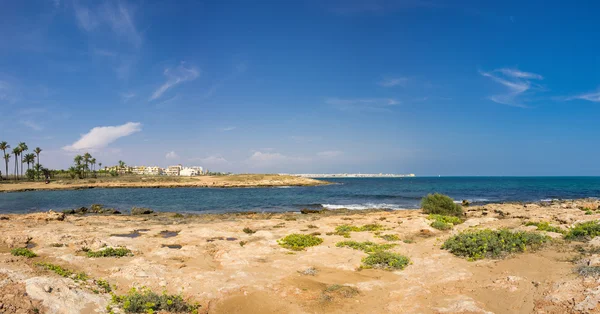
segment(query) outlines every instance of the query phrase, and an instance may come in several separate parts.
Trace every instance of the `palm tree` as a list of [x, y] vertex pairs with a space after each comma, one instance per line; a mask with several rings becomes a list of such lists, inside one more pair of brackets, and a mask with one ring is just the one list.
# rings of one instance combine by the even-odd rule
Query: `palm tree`
[[[6, 150], [10, 148], [10, 146], [6, 141], [2, 141], [1, 143], [0, 141], [0, 148], [3, 152], [3, 155], [5, 159], [5, 175], [8, 179], [8, 163], [9, 159], [6, 158]], [[10, 159], [10, 154], [9, 157]]]
[[5, 160], [6, 167], [6, 171], [5, 175], [7, 179], [8, 177], [8, 163], [11, 156], [9, 155], [11, 154], [4, 154], [4, 157], [3, 157]]
[[100, 161], [99, 166], [99, 167], [102, 171], [102, 164]]
[[42, 153], [42, 149], [38, 147], [37, 146], [34, 150], [34, 152], [37, 156], [37, 167], [36, 171], [38, 180], [39, 178], [39, 174], [40, 174], [39, 170], [40, 160], [40, 156], [39, 158], [41, 151]]
[[80, 155], [76, 155], [74, 158], [74, 163], [75, 161], [77, 171], [81, 174], [82, 165], [83, 157]]
[[35, 154], [31, 153], [30, 154], [26, 154], [24, 157], [24, 162], [27, 163], [27, 170], [30, 170], [30, 163], [32, 166], [35, 162]]
[[93, 159], [90, 159], [90, 163], [92, 166], [92, 171], [96, 171], [95, 170], [96, 159], [95, 158], [91, 158]]
[[[18, 145], [20, 148], [19, 156], [21, 156], [23, 152], [28, 151], [28, 148], [25, 142], [22, 142]], [[21, 161], [21, 173], [20, 171], [21, 177], [23, 174], [23, 165], [24, 161], [22, 159]]]
[[86, 152], [83, 156], [84, 161], [85, 165], [84, 172], [85, 175], [85, 170], [89, 170], [88, 164], [89, 164], [92, 157], [90, 153], [89, 155], [89, 152]]
[[14, 170], [15, 176], [15, 180], [18, 180], [18, 162], [19, 158], [18, 158], [21, 152], [21, 148], [18, 146], [12, 149], [14, 150], [12, 152], [15, 156], [15, 166]]
[[119, 169], [121, 173], [124, 173], [125, 171], [125, 166], [126, 166], [125, 162], [124, 162], [121, 160], [118, 161], [119, 167]]

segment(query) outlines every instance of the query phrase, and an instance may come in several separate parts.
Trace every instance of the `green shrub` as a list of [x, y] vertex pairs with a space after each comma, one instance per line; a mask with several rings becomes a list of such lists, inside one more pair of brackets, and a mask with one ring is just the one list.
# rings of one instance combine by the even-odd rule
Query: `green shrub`
[[463, 211], [462, 207], [458, 204], [454, 203], [453, 199], [443, 194], [436, 193], [434, 194], [429, 194], [421, 200], [421, 206], [425, 214], [436, 214], [443, 215], [454, 216], [458, 217], [463, 216]]
[[280, 245], [285, 248], [296, 251], [300, 251], [305, 249], [306, 247], [310, 247], [318, 245], [322, 243], [323, 239], [312, 235], [296, 234], [291, 234], [277, 241]]
[[397, 235], [393, 234], [383, 234], [385, 235], [381, 235], [381, 238], [387, 241], [399, 241], [400, 239], [401, 238]]
[[402, 255], [385, 251], [380, 251], [369, 255], [362, 260], [363, 265], [361, 266], [364, 268], [375, 268], [389, 270], [400, 270], [405, 268], [410, 262], [409, 258]]
[[86, 281], [90, 278], [86, 274], [82, 272], [80, 273], [76, 273], [68, 269], [66, 269], [58, 265], [53, 264], [49, 263], [36, 263], [36, 265], [53, 272], [57, 274], [62, 277], [71, 278], [76, 281]]
[[348, 241], [337, 242], [336, 247], [348, 247], [356, 250], [360, 250], [365, 252], [370, 253], [387, 250], [395, 246], [395, 244], [378, 244], [368, 241], [364, 242]]
[[484, 230], [461, 233], [450, 238], [443, 244], [442, 249], [448, 250], [455, 255], [466, 257], [470, 260], [476, 260], [488, 257], [493, 258], [498, 258], [514, 252], [524, 252], [529, 248], [534, 249], [549, 241], [549, 237], [533, 232], [513, 232], [506, 229], [494, 230], [486, 229]]
[[104, 257], [121, 257], [133, 255], [132, 254], [131, 250], [128, 249], [123, 247], [115, 248], [110, 247], [105, 249], [97, 251], [88, 251], [86, 252], [87, 256], [91, 258]]
[[37, 256], [37, 255], [32, 251], [26, 248], [15, 248], [11, 250], [11, 254], [14, 256], [24, 256], [28, 258], [38, 257]]
[[379, 230], [383, 229], [383, 226], [378, 224], [367, 224], [360, 227], [356, 226], [348, 225], [343, 225], [336, 227], [336, 231], [335, 234], [345, 236], [343, 237], [349, 238], [350, 236], [350, 232], [376, 231]]
[[585, 212], [585, 215], [591, 215], [594, 213], [590, 210], [589, 210]]
[[528, 222], [524, 224], [527, 226], [536, 226], [538, 231], [545, 231], [559, 233], [563, 234], [566, 232], [562, 229], [554, 226], [552, 226], [547, 222], [542, 222], [544, 221], [540, 222]]
[[599, 221], [587, 221], [589, 222], [579, 223], [573, 227], [569, 229], [565, 236], [565, 239], [583, 241], [588, 240], [600, 235], [600, 225]]
[[451, 230], [453, 225], [449, 223], [445, 223], [441, 221], [437, 220], [435, 220], [429, 225], [432, 227], [439, 230]]
[[256, 231], [253, 230], [247, 227], [246, 226], [243, 230], [244, 233], [248, 234], [252, 234], [256, 232]]
[[455, 216], [451, 216], [435, 214], [430, 214], [427, 219], [431, 220], [438, 221], [449, 224], [456, 225], [460, 224], [464, 222], [462, 219]]
[[335, 284], [328, 286], [324, 291], [324, 293], [333, 293], [338, 294], [346, 298], [350, 298], [358, 294], [359, 294], [359, 290], [357, 288], [350, 286], [344, 285]]
[[121, 296], [113, 295], [112, 301], [127, 313], [154, 313], [160, 311], [164, 311], [172, 313], [197, 313], [198, 311], [199, 305], [191, 304], [185, 301], [181, 295], [169, 295], [165, 293], [160, 295], [146, 288], [137, 289], [133, 288], [125, 295]]

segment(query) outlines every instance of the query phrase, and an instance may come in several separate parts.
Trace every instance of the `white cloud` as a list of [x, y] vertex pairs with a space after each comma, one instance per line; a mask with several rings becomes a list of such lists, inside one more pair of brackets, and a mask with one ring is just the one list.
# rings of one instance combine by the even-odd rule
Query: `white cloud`
[[92, 9], [78, 4], [74, 6], [76, 19], [80, 27], [84, 30], [88, 32], [99, 30], [102, 26], [106, 26], [112, 30], [116, 35], [127, 40], [131, 44], [136, 47], [141, 46], [142, 38], [135, 25], [131, 8], [127, 7], [122, 1], [115, 3], [106, 2], [102, 5]]
[[170, 152], [168, 152], [165, 157], [167, 159], [178, 159], [179, 157], [180, 156], [175, 153], [177, 152], [172, 151]]
[[600, 102], [600, 91], [596, 91], [598, 92], [592, 92], [583, 94], [568, 98], [567, 100], [571, 100], [578, 99], [585, 100], [593, 102]]
[[345, 111], [370, 112], [391, 112], [390, 108], [399, 105], [401, 101], [391, 98], [382, 98], [360, 99], [348, 99], [332, 98], [328, 98], [325, 102], [330, 105], [331, 105], [340, 110]]
[[30, 120], [21, 120], [20, 123], [36, 131], [40, 131], [43, 130], [43, 127], [39, 124], [34, 121]]
[[129, 93], [121, 93], [121, 97], [123, 102], [126, 103], [132, 98], [136, 96], [135, 93], [127, 92]]
[[222, 132], [226, 132], [235, 130], [236, 128], [235, 126], [232, 126], [228, 127], [222, 128], [220, 129]]
[[196, 79], [199, 75], [199, 70], [193, 67], [186, 68], [183, 63], [175, 68], [168, 68], [164, 70], [164, 74], [167, 78], [167, 81], [156, 90], [152, 95], [149, 100], [151, 101], [159, 98], [169, 89], [175, 86], [184, 82], [189, 81]]
[[344, 153], [341, 151], [325, 151], [317, 153], [317, 156], [325, 158], [331, 158], [340, 156]]
[[189, 161], [194, 162], [198, 162], [202, 164], [201, 166], [213, 166], [224, 165], [229, 163], [229, 161], [223, 157], [219, 155], [214, 155], [210, 156], [201, 158], [193, 158], [189, 159]]
[[71, 145], [63, 147], [63, 149], [69, 151], [90, 150], [94, 150], [102, 148], [122, 137], [141, 131], [141, 123], [133, 122], [129, 122], [119, 126], [112, 126], [96, 127], [92, 129], [86, 134], [82, 135], [80, 139]]
[[497, 103], [518, 107], [526, 108], [527, 106], [523, 104], [519, 101], [518, 97], [528, 91], [537, 86], [532, 83], [532, 80], [542, 80], [543, 76], [533, 73], [525, 72], [515, 69], [502, 68], [489, 72], [480, 71], [480, 75], [487, 77], [504, 86], [509, 90], [506, 94], [491, 95], [489, 99]]
[[402, 77], [400, 78], [387, 78], [378, 83], [380, 84], [379, 85], [386, 87], [405, 86], [408, 80], [407, 78]]

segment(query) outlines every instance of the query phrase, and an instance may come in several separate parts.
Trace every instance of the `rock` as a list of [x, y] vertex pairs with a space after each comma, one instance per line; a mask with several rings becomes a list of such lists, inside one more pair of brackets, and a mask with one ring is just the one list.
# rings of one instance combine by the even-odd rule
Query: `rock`
[[137, 207], [133, 207], [131, 210], [131, 215], [141, 215], [150, 214], [154, 212], [152, 209], [146, 208]]
[[434, 232], [432, 230], [428, 229], [422, 229], [419, 231], [419, 235], [423, 237], [430, 237], [434, 235]]
[[98, 204], [92, 204], [90, 208], [91, 212], [98, 213], [102, 212], [103, 206], [104, 205]]
[[50, 293], [52, 291], [52, 287], [51, 287], [47, 285], [46, 284], [43, 288], [45, 292]]
[[66, 209], [68, 210], [63, 210], [62, 212], [67, 215], [70, 215], [75, 214], [75, 210], [73, 209]]
[[600, 266], [600, 255], [598, 254], [593, 254], [586, 262], [587, 266], [596, 267]]
[[104, 214], [106, 214], [117, 215], [122, 213], [120, 211], [113, 208], [110, 208], [106, 209], [102, 209], [101, 213]]
[[471, 204], [470, 203], [468, 200], [462, 200], [462, 206], [467, 207]]
[[74, 213], [79, 214], [84, 214], [88, 212], [88, 208], [84, 207], [81, 207], [76, 209], [75, 208]]
[[48, 210], [46, 221], [53, 220], [63, 221], [65, 218], [65, 213], [60, 212], [56, 212], [51, 210], [49, 212]]
[[9, 217], [5, 216], [0, 216], [0, 220], [9, 220]]
[[304, 214], [317, 214], [322, 212], [322, 209], [309, 209], [305, 208], [301, 210], [301, 213]]
[[28, 236], [22, 235], [14, 235], [12, 236], [8, 236], [4, 238], [4, 243], [10, 248], [17, 248], [22, 247], [22, 248], [26, 247], [29, 242], [32, 238]]
[[600, 245], [600, 237], [595, 237], [589, 241], [588, 244], [595, 247], [599, 247]]

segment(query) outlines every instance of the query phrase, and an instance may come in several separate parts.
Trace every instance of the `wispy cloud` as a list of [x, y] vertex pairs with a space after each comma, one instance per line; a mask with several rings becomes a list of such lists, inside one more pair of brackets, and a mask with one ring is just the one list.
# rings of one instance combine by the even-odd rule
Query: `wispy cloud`
[[400, 101], [392, 98], [382, 98], [360, 99], [347, 99], [333, 98], [329, 98], [325, 100], [326, 104], [331, 105], [338, 109], [343, 111], [368, 112], [391, 112], [391, 108], [392, 108], [400, 104]]
[[121, 93], [121, 98], [124, 103], [127, 103], [128, 101], [136, 96], [136, 94], [131, 92], [127, 92], [125, 93]]
[[332, 151], [325, 151], [317, 153], [317, 156], [325, 158], [332, 158], [337, 157], [342, 155], [344, 153], [341, 151], [334, 150]]
[[379, 82], [378, 84], [381, 86], [386, 87], [405, 86], [408, 81], [408, 78], [402, 77], [398, 78], [386, 78]]
[[226, 132], [235, 130], [237, 128], [234, 126], [228, 126], [230, 127], [221, 128], [220, 131], [222, 132]]
[[192, 158], [188, 160], [191, 162], [197, 162], [201, 164], [201, 166], [206, 167], [204, 168], [212, 167], [216, 167], [223, 166], [229, 164], [229, 161], [225, 158], [220, 155], [210, 155], [212, 156], [197, 158]]
[[491, 72], [485, 72], [481, 71], [479, 72], [482, 76], [487, 77], [502, 85], [509, 90], [506, 94], [493, 95], [488, 98], [497, 103], [524, 108], [529, 107], [520, 101], [519, 96], [533, 88], [539, 88], [539, 85], [533, 83], [532, 80], [542, 80], [544, 77], [536, 73], [524, 72], [517, 69], [501, 68], [503, 69], [497, 69]]
[[20, 123], [25, 126], [31, 128], [32, 130], [39, 131], [43, 130], [43, 127], [39, 124], [36, 122], [32, 120], [21, 120]]
[[70, 151], [90, 150], [91, 151], [103, 148], [122, 137], [128, 136], [134, 133], [141, 131], [141, 123], [133, 122], [129, 122], [119, 126], [110, 126], [94, 127], [87, 133], [82, 135], [79, 140], [70, 145], [63, 147], [63, 150]]
[[179, 155], [174, 151], [170, 151], [172, 152], [168, 152], [165, 157], [167, 159], [172, 159], [170, 160], [177, 159], [179, 158]]
[[158, 89], [154, 91], [149, 100], [151, 101], [159, 98], [168, 90], [179, 84], [196, 79], [199, 75], [199, 70], [194, 67], [186, 67], [184, 62], [178, 66], [174, 68], [169, 68], [165, 69], [163, 73], [167, 77], [167, 81], [161, 85]]
[[590, 101], [593, 102], [600, 102], [600, 91], [594, 91], [596, 92], [591, 92], [578, 95], [572, 97], [568, 97], [567, 100], [573, 100], [577, 99]]
[[139, 47], [142, 42], [142, 37], [136, 27], [134, 21], [132, 8], [127, 6], [124, 2], [119, 1], [115, 3], [105, 2], [96, 8], [90, 8], [77, 3], [74, 7], [75, 16], [79, 26], [87, 32], [92, 32], [100, 29], [104, 26], [108, 27], [112, 32], [121, 38], [125, 39], [135, 47]]

